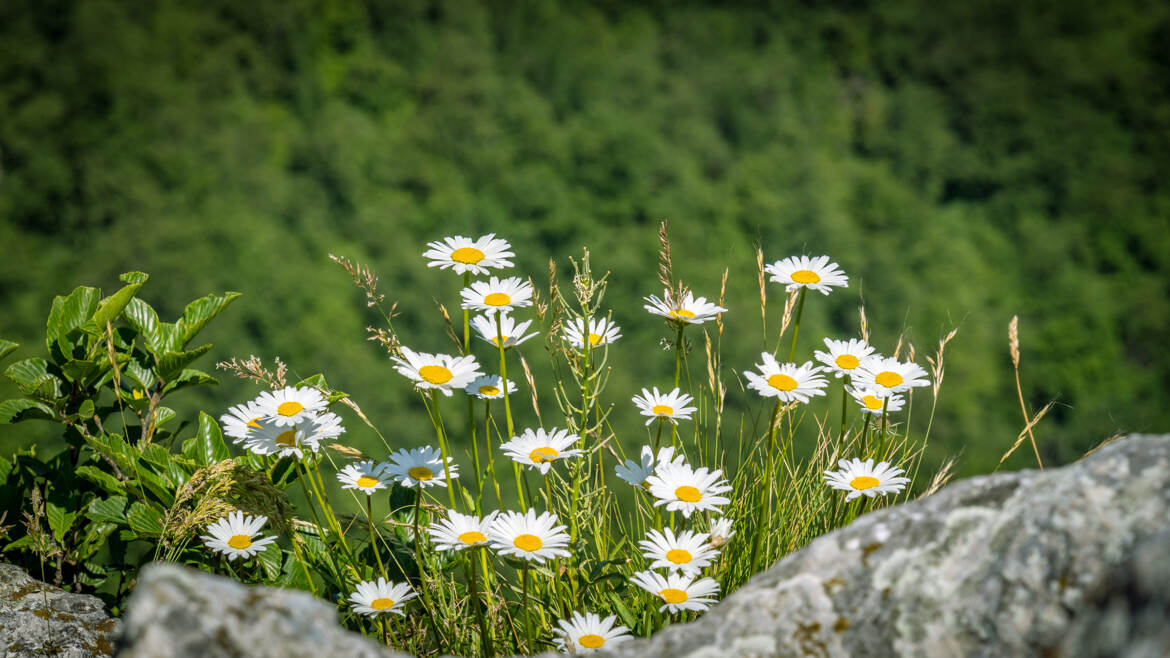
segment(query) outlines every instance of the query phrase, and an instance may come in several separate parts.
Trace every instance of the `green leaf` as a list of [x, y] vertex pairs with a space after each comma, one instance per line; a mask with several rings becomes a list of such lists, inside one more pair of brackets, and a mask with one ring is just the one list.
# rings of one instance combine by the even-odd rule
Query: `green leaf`
[[0, 403], [0, 424], [9, 424], [33, 419], [54, 420], [55, 414], [52, 408], [42, 403], [26, 399], [10, 399]]
[[129, 283], [112, 295], [102, 300], [86, 328], [94, 333], [104, 333], [107, 322], [113, 323], [122, 312], [146, 279], [146, 275], [141, 273], [135, 274], [142, 274], [141, 280]]
[[206, 344], [189, 351], [177, 352], [166, 352], [158, 356], [158, 362], [155, 371], [161, 379], [168, 381], [178, 376], [185, 367], [212, 348], [211, 344]]
[[160, 407], [155, 410], [155, 428], [159, 427], [172, 420], [177, 416], [176, 412], [172, 409], [168, 407]]
[[123, 315], [132, 328], [144, 337], [148, 350], [154, 353], [162, 351], [162, 346], [167, 342], [156, 311], [144, 301], [138, 298], [133, 298], [127, 304], [124, 310]]
[[275, 579], [280, 575], [282, 566], [283, 550], [274, 542], [265, 546], [264, 550], [257, 554], [257, 558], [265, 572], [268, 579]]
[[20, 346], [16, 343], [2, 339], [0, 339], [0, 360], [4, 359], [7, 356], [17, 349]]
[[186, 306], [182, 317], [176, 324], [176, 348], [181, 349], [212, 319], [231, 303], [241, 295], [237, 292], [228, 292], [221, 296], [211, 294], [193, 301]]
[[230, 453], [223, 439], [222, 432], [215, 419], [204, 411], [199, 413], [197, 435], [183, 443], [183, 455], [194, 460], [201, 466], [206, 467], [230, 458]]
[[13, 461], [0, 456], [0, 482], [6, 482], [15, 465]]
[[93, 466], [86, 465], [76, 467], [75, 473], [80, 477], [99, 486], [108, 493], [125, 493], [124, 482], [114, 476]]
[[61, 380], [47, 371], [47, 362], [41, 358], [30, 358], [11, 364], [5, 371], [5, 375], [17, 384], [18, 388], [23, 395], [34, 397], [47, 401], [60, 397]]
[[89, 399], [85, 399], [81, 404], [78, 409], [77, 413], [80, 417], [89, 418], [94, 415], [95, 406], [93, 400]]
[[65, 534], [72, 524], [77, 515], [77, 511], [67, 511], [51, 502], [46, 502], [46, 515], [49, 525], [53, 532], [55, 538], [58, 542], [62, 542]]
[[621, 598], [617, 593], [611, 592], [609, 597], [622, 621], [628, 628], [632, 629], [637, 626], [637, 619], [623, 602]]
[[156, 378], [151, 370], [144, 367], [136, 361], [131, 361], [126, 365], [124, 374], [128, 376], [143, 392], [153, 389], [157, 382]]
[[91, 319], [98, 307], [100, 293], [98, 289], [86, 286], [80, 286], [72, 291], [68, 297], [57, 296], [54, 300], [47, 323], [46, 334], [46, 344], [51, 353], [54, 345], [76, 328], [80, 327]]
[[156, 537], [161, 535], [163, 529], [162, 524], [162, 513], [157, 509], [137, 501], [132, 503], [126, 517], [127, 521], [132, 529], [141, 537]]
[[132, 284], [140, 284], [144, 283], [148, 280], [149, 276], [148, 274], [138, 271], [131, 271], [119, 275], [119, 279], [125, 283]]
[[210, 385], [218, 385], [220, 380], [204, 372], [194, 369], [185, 369], [177, 377], [164, 387], [163, 394], [169, 394], [181, 389], [189, 386]]
[[91, 521], [100, 522], [126, 523], [125, 507], [128, 501], [124, 496], [111, 496], [110, 498], [104, 499], [94, 499], [88, 506], [86, 515]]

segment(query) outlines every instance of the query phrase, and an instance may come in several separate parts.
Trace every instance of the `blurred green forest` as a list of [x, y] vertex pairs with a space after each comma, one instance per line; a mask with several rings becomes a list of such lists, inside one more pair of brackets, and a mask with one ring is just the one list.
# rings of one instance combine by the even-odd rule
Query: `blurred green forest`
[[[216, 345], [199, 367], [233, 356], [281, 356], [300, 376], [323, 372], [333, 386], [349, 391], [394, 442], [412, 446], [434, 440], [426, 414], [365, 329], [379, 320], [328, 252], [370, 264], [402, 314], [395, 322], [406, 345], [426, 351], [452, 351], [434, 300], [457, 310], [460, 277], [424, 266], [425, 241], [494, 231], [514, 244], [518, 272], [544, 283], [550, 256], [568, 273], [568, 258], [590, 248], [596, 269], [612, 271], [606, 305], [626, 331], [609, 355], [615, 370], [608, 391], [621, 439], [634, 446], [646, 435], [629, 399], [641, 387], [668, 384], [674, 357], [656, 349], [667, 330], [642, 309], [641, 296], [662, 292], [656, 278], [657, 223], [669, 219], [677, 271], [698, 294], [716, 297], [723, 268], [730, 267], [724, 347], [727, 368], [749, 369], [763, 346], [753, 250], [758, 242], [769, 262], [794, 254], [830, 254], [852, 278], [848, 290], [809, 297], [797, 360], [809, 359], [823, 336], [855, 336], [863, 297], [876, 348], [889, 354], [904, 326], [922, 365], [946, 330], [961, 327], [950, 348], [930, 461], [959, 453], [961, 474], [990, 471], [1022, 426], [1007, 347], [1007, 321], [1020, 315], [1024, 391], [1032, 408], [1059, 402], [1036, 431], [1046, 463], [1068, 462], [1115, 431], [1164, 431], [1170, 360], [1165, 342], [1170, 306], [1170, 3], [1002, 0], [956, 3], [904, 0], [803, 3], [451, 2], [6, 0], [0, 13], [0, 335], [23, 344], [16, 358], [36, 356], [52, 297], [84, 283], [114, 289], [119, 271], [142, 270], [152, 275], [141, 295], [172, 320], [186, 301], [209, 292], [240, 291], [245, 295], [203, 333]], [[258, 391], [224, 374], [220, 388], [186, 394], [185, 418], [203, 407], [215, 415]], [[44, 439], [35, 423], [0, 427], [5, 447]], [[728, 421], [765, 405], [731, 383]], [[381, 456], [376, 439], [350, 415], [348, 440]], [[770, 331], [783, 305], [780, 286], [769, 283]], [[540, 340], [519, 348], [535, 366], [545, 360]], [[530, 405], [518, 404], [518, 428], [533, 423]], [[1014, 468], [1032, 465], [1026, 447], [1008, 462]], [[444, 406], [457, 425], [462, 405]], [[700, 347], [691, 372], [703, 378]]]

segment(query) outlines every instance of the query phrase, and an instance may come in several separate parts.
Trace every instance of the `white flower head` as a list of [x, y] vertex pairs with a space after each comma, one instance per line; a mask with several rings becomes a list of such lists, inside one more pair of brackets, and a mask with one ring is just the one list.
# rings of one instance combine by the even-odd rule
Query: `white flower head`
[[564, 525], [557, 525], [558, 519], [555, 514], [544, 512], [538, 517], [533, 509], [529, 509], [525, 515], [515, 511], [502, 512], [490, 522], [488, 537], [492, 548], [502, 555], [511, 555], [522, 559], [542, 562], [554, 557], [569, 557], [570, 553], [565, 548], [569, 539]]
[[510, 245], [506, 240], [495, 238], [494, 234], [487, 234], [475, 240], [459, 235], [444, 238], [442, 242], [438, 241], [426, 243], [430, 249], [423, 253], [423, 257], [429, 259], [428, 267], [438, 267], [442, 269], [452, 269], [459, 274], [470, 272], [477, 275], [489, 274], [489, 268], [513, 267], [513, 262], [507, 259], [515, 255], [510, 249]]
[[707, 468], [692, 469], [689, 465], [681, 463], [667, 463], [658, 465], [655, 474], [646, 479], [650, 487], [650, 492], [656, 499], [655, 506], [665, 506], [668, 511], [680, 511], [687, 519], [696, 511], [714, 511], [718, 513], [719, 507], [730, 502], [728, 498], [720, 495], [732, 489], [725, 479], [721, 479], [722, 471], [718, 469], [710, 473]]
[[863, 361], [853, 379], [854, 384], [865, 386], [874, 386], [883, 388], [895, 393], [903, 392], [911, 388], [930, 385], [927, 373], [923, 368], [912, 362], [901, 362], [895, 357], [884, 357], [876, 355]]
[[306, 418], [314, 416], [320, 411], [324, 410], [327, 405], [327, 401], [318, 389], [310, 387], [286, 387], [280, 390], [264, 392], [259, 395], [254, 402], [263, 413], [265, 418], [279, 426], [288, 426], [297, 424]]
[[370, 616], [385, 613], [392, 613], [404, 616], [402, 609], [404, 603], [417, 595], [407, 583], [396, 583], [380, 578], [376, 581], [364, 581], [358, 584], [355, 592], [350, 595], [351, 609], [356, 613]]
[[664, 317], [668, 320], [682, 324], [701, 324], [716, 317], [720, 313], [727, 312], [726, 308], [707, 302], [705, 297], [694, 298], [691, 292], [686, 292], [681, 300], [675, 300], [670, 290], [665, 290], [663, 300], [654, 295], [643, 298], [649, 303], [643, 306], [650, 313]]
[[872, 498], [879, 495], [884, 496], [890, 493], [900, 493], [910, 481], [907, 477], [897, 477], [903, 473], [903, 469], [892, 467], [889, 463], [882, 461], [875, 466], [872, 457], [863, 462], [856, 458], [849, 460], [842, 459], [838, 461], [839, 471], [826, 471], [824, 475], [827, 484], [832, 488], [849, 492], [845, 501], [852, 500], [862, 495]]
[[479, 311], [491, 315], [498, 313], [509, 313], [518, 308], [532, 306], [533, 287], [530, 283], [518, 277], [512, 277], [501, 279], [493, 276], [487, 281], [478, 281], [461, 290], [462, 308]]
[[779, 364], [771, 354], [765, 352], [761, 354], [763, 363], [756, 365], [761, 374], [746, 370], [743, 375], [749, 380], [749, 387], [764, 397], [776, 397], [782, 402], [796, 402], [807, 403], [811, 397], [826, 395], [825, 388], [829, 382], [820, 375], [821, 368], [809, 362], [799, 366], [793, 363]]
[[[494, 316], [490, 315], [478, 315], [471, 318], [470, 323], [480, 338], [488, 343], [497, 348], [501, 335], [504, 348], [509, 349], [526, 341], [536, 336], [540, 332], [524, 333], [531, 324], [533, 320], [528, 320], [518, 323], [507, 314], [501, 313]], [[500, 317], [500, 325], [497, 332], [495, 317]]]
[[660, 464], [671, 463], [684, 464], [685, 460], [683, 456], [674, 457], [674, 448], [669, 446], [661, 448], [656, 457], [651, 446], [642, 446], [639, 460], [627, 460], [622, 464], [615, 467], [616, 476], [634, 486], [640, 486], [649, 491], [648, 479]]
[[520, 435], [501, 445], [501, 450], [516, 462], [526, 466], [540, 470], [542, 474], [547, 474], [554, 460], [582, 456], [583, 450], [569, 448], [581, 438], [563, 429], [553, 429], [547, 433], [542, 427], [535, 430], [527, 429]]
[[[391, 463], [384, 466], [384, 475], [400, 482], [402, 486], [424, 488], [432, 486], [447, 486], [447, 474], [444, 470], [444, 463], [441, 451], [429, 446], [408, 450], [400, 450], [390, 456]], [[450, 478], [454, 481], [458, 476], [458, 468], [453, 459], [449, 457], [446, 463]]]
[[264, 455], [275, 454], [281, 457], [294, 457], [301, 460], [307, 450], [315, 453], [320, 450], [322, 441], [335, 438], [344, 432], [340, 418], [334, 414], [328, 412], [313, 416], [306, 416], [294, 425], [279, 425], [269, 416], [257, 422], [258, 427], [250, 428], [245, 441], [245, 448], [257, 454]]
[[888, 389], [878, 386], [849, 386], [848, 390], [863, 412], [872, 414], [880, 417], [885, 409], [885, 413], [900, 411], [904, 405], [904, 398]]
[[602, 619], [595, 613], [582, 614], [573, 610], [570, 620], [558, 620], [558, 627], [552, 630], [558, 637], [556, 641], [558, 648], [563, 652], [582, 655], [593, 653], [599, 650], [611, 648], [631, 639], [630, 630], [622, 625], [615, 626], [616, 616], [612, 615]]
[[391, 480], [383, 474], [387, 464], [377, 463], [372, 459], [347, 465], [337, 475], [338, 479], [342, 484], [342, 488], [359, 490], [371, 496], [377, 490], [387, 488]]
[[490, 525], [499, 512], [493, 512], [482, 518], [472, 515], [464, 515], [452, 510], [447, 512], [447, 518], [432, 523], [427, 530], [438, 551], [460, 551], [475, 546], [487, 545]]
[[858, 339], [851, 339], [847, 341], [839, 341], [825, 338], [824, 342], [828, 351], [815, 351], [814, 355], [817, 361], [821, 362], [827, 370], [834, 372], [837, 379], [855, 373], [861, 364], [875, 353], [875, 349], [862, 340]]
[[225, 414], [220, 417], [223, 434], [233, 438], [235, 443], [240, 443], [246, 439], [251, 429], [260, 427], [259, 422], [265, 415], [264, 408], [254, 400], [231, 407]]
[[791, 291], [804, 287], [829, 295], [833, 287], [848, 287], [848, 278], [828, 256], [822, 256], [811, 258], [803, 255], [784, 258], [765, 267], [765, 271], [772, 275], [769, 280], [787, 285], [786, 290]]
[[732, 519], [725, 517], [720, 517], [710, 522], [708, 532], [710, 536], [712, 546], [718, 548], [726, 544], [736, 533], [732, 528], [733, 523]]
[[686, 530], [676, 535], [672, 529], [666, 528], [662, 531], [651, 529], [647, 534], [647, 538], [638, 542], [645, 558], [651, 561], [650, 569], [664, 568], [670, 571], [677, 571], [697, 576], [704, 567], [709, 565], [720, 552], [710, 544], [708, 534]]
[[675, 572], [665, 577], [653, 571], [642, 571], [634, 574], [631, 578], [632, 582], [662, 600], [665, 604], [658, 608], [660, 612], [667, 611], [674, 613], [689, 610], [703, 612], [716, 600], [711, 596], [719, 592], [718, 582], [706, 577], [696, 580], [694, 576]]
[[225, 554], [231, 562], [238, 557], [249, 558], [264, 550], [265, 546], [275, 541], [277, 537], [256, 537], [260, 530], [267, 521], [267, 516], [245, 516], [242, 512], [237, 510], [211, 524], [207, 529], [208, 535], [200, 536], [204, 544], [213, 551]]
[[607, 318], [591, 317], [588, 321], [588, 329], [586, 329], [586, 321], [581, 318], [575, 318], [565, 323], [563, 330], [564, 339], [574, 347], [582, 350], [585, 346], [585, 340], [587, 336], [591, 348], [608, 345], [621, 338], [620, 327]]
[[639, 409], [641, 414], [649, 417], [645, 424], [649, 425], [656, 420], [663, 418], [669, 419], [672, 423], [677, 424], [678, 419], [689, 419], [696, 408], [687, 406], [693, 402], [693, 397], [687, 394], [681, 393], [678, 387], [674, 388], [670, 393], [662, 394], [655, 386], [653, 391], [643, 388], [640, 396], [635, 396], [631, 399]]
[[417, 353], [406, 347], [401, 347], [403, 358], [391, 357], [396, 364], [395, 369], [401, 374], [412, 380], [419, 390], [436, 389], [447, 396], [451, 396], [454, 390], [460, 390], [477, 377], [483, 374], [474, 356], [452, 356], [441, 354]]
[[[471, 382], [465, 387], [464, 391], [469, 395], [482, 399], [502, 399], [505, 395], [501, 382], [501, 378], [497, 375], [482, 375]], [[507, 382], [507, 390], [508, 394], [514, 393], [517, 389], [516, 384], [509, 379]]]

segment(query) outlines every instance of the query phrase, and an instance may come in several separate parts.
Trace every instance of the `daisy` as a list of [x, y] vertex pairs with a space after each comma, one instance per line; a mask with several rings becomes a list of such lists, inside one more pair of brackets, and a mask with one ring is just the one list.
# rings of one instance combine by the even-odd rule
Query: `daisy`
[[373, 459], [348, 465], [336, 475], [342, 484], [342, 488], [355, 489], [371, 495], [377, 490], [386, 488], [390, 480], [384, 476], [383, 471], [387, 465], [375, 463]]
[[[475, 379], [466, 386], [463, 390], [468, 394], [483, 399], [500, 399], [504, 397], [504, 392], [501, 385], [501, 378], [497, 375], [483, 375]], [[515, 392], [517, 388], [514, 382], [507, 380], [507, 392], [510, 394]]]
[[512, 555], [519, 558], [541, 562], [553, 557], [569, 557], [570, 553], [564, 548], [567, 544], [569, 537], [563, 525], [557, 525], [558, 519], [555, 514], [544, 512], [538, 517], [533, 509], [529, 509], [526, 514], [510, 511], [501, 513], [492, 520], [489, 527], [488, 538], [493, 549], [502, 555]]
[[447, 396], [451, 396], [454, 390], [463, 388], [475, 378], [483, 374], [473, 355], [455, 357], [443, 354], [416, 353], [408, 348], [401, 347], [403, 358], [391, 357], [396, 364], [395, 369], [401, 374], [412, 380], [418, 389], [436, 389]]
[[482, 518], [472, 515], [466, 515], [453, 511], [449, 511], [446, 519], [433, 522], [427, 530], [436, 546], [437, 551], [459, 551], [474, 546], [486, 545], [489, 526], [499, 512], [493, 512]]
[[614, 626], [617, 617], [612, 615], [602, 619], [595, 613], [582, 614], [573, 610], [570, 620], [558, 620], [559, 629], [554, 628], [553, 632], [561, 637], [555, 639], [559, 649], [570, 654], [590, 654], [600, 649], [613, 647], [632, 638], [628, 628], [622, 625]]
[[659, 465], [654, 474], [647, 478], [651, 494], [660, 500], [655, 501], [655, 506], [665, 505], [668, 511], [681, 511], [687, 519], [695, 511], [718, 511], [718, 506], [729, 503], [729, 498], [717, 495], [733, 489], [725, 480], [720, 478], [722, 471], [708, 472], [707, 468], [692, 469], [689, 465], [673, 462]]
[[581, 438], [563, 429], [556, 429], [547, 433], [542, 427], [536, 430], [526, 429], [520, 436], [515, 436], [508, 442], [501, 444], [500, 449], [518, 463], [540, 470], [542, 474], [547, 474], [554, 460], [581, 456], [584, 452], [579, 449], [568, 449]]
[[737, 533], [731, 529], [733, 523], [731, 519], [727, 517], [721, 517], [710, 522], [708, 530], [711, 540], [711, 545], [716, 548], [723, 546]]
[[855, 458], [851, 460], [840, 459], [838, 463], [840, 470], [824, 472], [826, 483], [832, 488], [850, 492], [846, 497], [846, 502], [862, 495], [872, 498], [878, 495], [884, 496], [890, 493], [899, 493], [910, 480], [904, 477], [898, 477], [904, 471], [883, 461], [874, 466], [873, 458], [864, 461]]
[[327, 406], [327, 402], [321, 392], [314, 388], [308, 387], [286, 387], [277, 391], [270, 391], [261, 393], [254, 402], [266, 418], [281, 426], [293, 425], [307, 417], [313, 416]]
[[669, 320], [683, 324], [701, 324], [721, 313], [726, 312], [726, 308], [707, 302], [706, 298], [702, 297], [695, 299], [690, 292], [685, 293], [681, 301], [674, 300], [670, 290], [665, 290], [663, 300], [654, 295], [644, 298], [649, 304], [643, 305], [645, 309], [653, 314], [659, 315]]
[[812, 289], [828, 295], [833, 287], [848, 287], [848, 278], [836, 263], [831, 263], [828, 255], [811, 258], [802, 255], [785, 258], [765, 267], [765, 271], [772, 275], [769, 280], [787, 285], [786, 290], [790, 292], [802, 287]]
[[500, 318], [500, 326], [498, 332], [494, 316], [479, 315], [472, 318], [470, 323], [481, 339], [498, 348], [498, 338], [502, 335], [504, 348], [507, 349], [524, 342], [536, 336], [540, 332], [535, 332], [528, 334], [524, 333], [531, 324], [532, 320], [516, 323], [509, 315], [501, 313], [498, 317]]
[[696, 533], [687, 529], [676, 536], [671, 528], [666, 528], [662, 531], [651, 529], [647, 535], [647, 539], [639, 541], [645, 559], [652, 560], [649, 569], [665, 568], [669, 571], [676, 571], [692, 575], [698, 575], [702, 568], [708, 566], [719, 553], [708, 541], [710, 536], [706, 533]]
[[[411, 450], [401, 450], [389, 456], [392, 462], [384, 467], [383, 474], [407, 487], [447, 486], [447, 476], [444, 472], [444, 464], [441, 451], [429, 446], [425, 446]], [[458, 468], [452, 457], [447, 459], [447, 467], [451, 480], [458, 477]]]
[[654, 473], [659, 464], [673, 463], [680, 465], [684, 464], [684, 456], [673, 458], [674, 447], [664, 447], [660, 449], [656, 459], [651, 446], [643, 446], [641, 450], [640, 461], [627, 460], [621, 465], [615, 466], [615, 471], [618, 477], [632, 485], [650, 489], [646, 479]]
[[824, 342], [827, 347], [828, 351], [815, 351], [814, 355], [816, 359], [825, 365], [827, 369], [835, 373], [837, 379], [854, 373], [862, 362], [874, 354], [875, 349], [862, 340], [858, 339], [851, 339], [847, 341], [838, 341], [825, 338]]
[[883, 357], [876, 355], [865, 360], [859, 367], [854, 382], [860, 385], [875, 385], [895, 393], [906, 391], [913, 387], [928, 386], [930, 383], [925, 370], [913, 362], [899, 362], [896, 357]]
[[477, 275], [483, 275], [489, 272], [488, 268], [496, 268], [513, 267], [513, 262], [507, 259], [516, 255], [510, 250], [510, 244], [505, 240], [495, 238], [494, 234], [487, 234], [475, 240], [459, 235], [444, 238], [442, 242], [436, 241], [427, 243], [429, 250], [423, 253], [423, 257], [430, 259], [427, 267], [439, 267], [443, 269], [452, 269], [459, 274], [470, 272]]
[[864, 412], [880, 416], [885, 408], [886, 413], [900, 411], [904, 405], [904, 398], [880, 386], [850, 386], [848, 390]]
[[239, 443], [247, 438], [250, 429], [259, 427], [258, 421], [264, 417], [264, 411], [256, 401], [250, 401], [232, 407], [219, 418], [224, 434], [233, 438], [235, 443]]
[[269, 544], [276, 541], [276, 537], [256, 537], [262, 527], [267, 521], [267, 516], [245, 516], [242, 512], [237, 510], [211, 524], [207, 529], [211, 536], [200, 536], [206, 546], [216, 552], [226, 554], [230, 562], [238, 557], [249, 558], [260, 552]]
[[633, 574], [630, 581], [659, 598], [665, 603], [659, 608], [660, 612], [667, 611], [674, 613], [686, 610], [704, 611], [716, 600], [711, 596], [719, 591], [719, 585], [713, 579], [705, 577], [696, 581], [693, 576], [682, 574], [671, 574], [666, 577], [652, 571], [644, 571]]
[[589, 318], [586, 330], [586, 321], [581, 318], [575, 318], [563, 326], [564, 339], [577, 348], [582, 350], [585, 346], [584, 340], [587, 335], [591, 348], [610, 344], [621, 337], [620, 327], [607, 318]]
[[750, 387], [765, 397], [776, 397], [783, 402], [807, 402], [812, 397], [825, 395], [826, 379], [819, 375], [821, 368], [809, 362], [799, 366], [793, 363], [780, 364], [769, 353], [761, 353], [763, 364], [756, 364], [762, 375], [749, 371], [744, 372]]
[[649, 425], [657, 419], [665, 418], [676, 424], [679, 418], [688, 420], [696, 408], [685, 406], [693, 402], [693, 397], [687, 394], [682, 394], [677, 386], [669, 393], [662, 395], [655, 386], [653, 392], [643, 388], [641, 396], [634, 396], [632, 400], [640, 410], [641, 414], [649, 417], [645, 424]]
[[372, 616], [382, 613], [393, 613], [405, 616], [402, 608], [404, 603], [417, 595], [407, 583], [395, 583], [379, 577], [378, 581], [363, 581], [358, 584], [355, 592], [350, 595], [351, 608], [355, 613]]
[[507, 313], [517, 308], [531, 306], [533, 289], [530, 283], [518, 277], [511, 277], [501, 280], [494, 276], [486, 282], [478, 281], [461, 290], [462, 308], [479, 311], [489, 314], [500, 312]]
[[340, 424], [340, 418], [330, 412], [316, 417], [307, 417], [292, 426], [280, 426], [272, 419], [267, 417], [257, 422], [258, 428], [251, 428], [245, 442], [245, 448], [257, 454], [264, 455], [275, 454], [281, 457], [291, 456], [299, 459], [303, 457], [306, 450], [316, 453], [320, 450], [320, 441], [334, 438], [344, 431]]

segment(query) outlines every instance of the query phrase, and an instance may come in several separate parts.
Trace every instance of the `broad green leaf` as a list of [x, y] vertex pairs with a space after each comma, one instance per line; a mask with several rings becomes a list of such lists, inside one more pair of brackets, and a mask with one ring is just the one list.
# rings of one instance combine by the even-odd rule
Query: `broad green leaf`
[[85, 399], [80, 405], [77, 412], [78, 416], [85, 418], [91, 418], [94, 414], [95, 406], [93, 400], [89, 399]]
[[113, 434], [106, 434], [98, 436], [87, 436], [85, 440], [94, 451], [114, 462], [122, 473], [129, 477], [136, 475], [138, 460], [140, 453], [137, 448], [124, 440], [121, 436]]
[[70, 359], [61, 366], [61, 370], [68, 380], [75, 382], [83, 382], [93, 376], [102, 370], [104, 366], [108, 366], [108, 358], [104, 354], [97, 359], [91, 361], [87, 360]]
[[159, 352], [166, 341], [156, 311], [144, 301], [138, 298], [132, 298], [124, 308], [123, 315], [132, 328], [143, 336], [147, 349], [153, 353]]
[[620, 596], [616, 593], [611, 592], [609, 596], [610, 600], [614, 606], [615, 611], [616, 611], [625, 625], [631, 629], [633, 629], [639, 624], [637, 619], [623, 602]]
[[55, 538], [58, 542], [62, 542], [65, 534], [72, 524], [77, 515], [77, 511], [67, 511], [63, 508], [51, 502], [46, 502], [46, 517]]
[[131, 271], [119, 275], [119, 279], [125, 283], [130, 284], [140, 284], [144, 283], [148, 280], [149, 276], [148, 274], [138, 271]]
[[108, 493], [125, 493], [124, 483], [113, 475], [89, 465], [84, 465], [76, 468], [75, 471], [76, 475], [98, 485]]
[[185, 369], [172, 381], [163, 390], [164, 395], [169, 394], [181, 389], [189, 386], [210, 385], [218, 385], [220, 380], [204, 372], [194, 369]]
[[102, 300], [86, 328], [95, 333], [105, 333], [106, 322], [113, 323], [146, 280], [146, 275], [141, 273], [135, 274], [142, 274], [141, 280], [129, 283], [112, 295]]
[[81, 286], [73, 290], [68, 297], [57, 296], [54, 300], [47, 323], [46, 334], [46, 346], [52, 352], [54, 344], [66, 336], [73, 330], [83, 325], [91, 319], [98, 307], [100, 293], [98, 289], [86, 286]]
[[128, 501], [125, 497], [119, 496], [111, 496], [110, 498], [104, 499], [95, 499], [89, 504], [86, 515], [90, 520], [99, 522], [104, 521], [116, 523], [126, 523], [125, 507]]
[[160, 407], [155, 410], [155, 428], [159, 427], [172, 420], [177, 416], [176, 412], [172, 409], [168, 407]]
[[178, 484], [165, 480], [156, 473], [146, 468], [139, 468], [136, 474], [143, 486], [161, 501], [164, 505], [169, 506], [174, 503], [174, 493]]
[[215, 419], [205, 412], [199, 412], [197, 435], [183, 444], [183, 455], [193, 459], [201, 466], [208, 466], [230, 458], [230, 453], [223, 439], [222, 432]]
[[176, 323], [176, 338], [175, 345], [176, 349], [181, 349], [212, 319], [222, 311], [222, 310], [241, 295], [237, 292], [228, 292], [221, 296], [211, 294], [193, 301], [186, 306], [182, 318]]
[[26, 535], [8, 544], [4, 547], [3, 552], [7, 552], [15, 550], [21, 550], [32, 545], [33, 539], [31, 535]]
[[0, 483], [6, 482], [14, 467], [14, 462], [1, 456], [0, 457]]
[[144, 367], [136, 361], [131, 361], [125, 365], [124, 374], [135, 384], [135, 388], [142, 390], [144, 395], [147, 390], [153, 389], [157, 382], [156, 378], [151, 370]]
[[257, 558], [269, 579], [274, 579], [280, 575], [282, 566], [283, 550], [274, 542], [265, 546], [264, 550], [257, 554]]
[[141, 537], [156, 537], [161, 535], [163, 529], [162, 522], [162, 513], [157, 509], [137, 501], [132, 503], [126, 517], [127, 521], [132, 529]]
[[158, 356], [158, 362], [155, 370], [159, 377], [165, 381], [171, 380], [178, 376], [184, 368], [208, 351], [213, 346], [206, 344], [189, 351], [175, 352], [167, 352]]
[[47, 401], [60, 396], [61, 380], [47, 371], [47, 362], [41, 358], [30, 358], [11, 364], [5, 371], [5, 375], [17, 384], [18, 388], [23, 395], [34, 397]]
[[14, 423], [32, 419], [51, 420], [55, 419], [55, 414], [52, 408], [42, 403], [33, 400], [23, 399], [10, 399], [0, 403], [0, 424]]
[[2, 339], [0, 339], [0, 360], [4, 359], [7, 356], [17, 349], [20, 346], [16, 343]]

